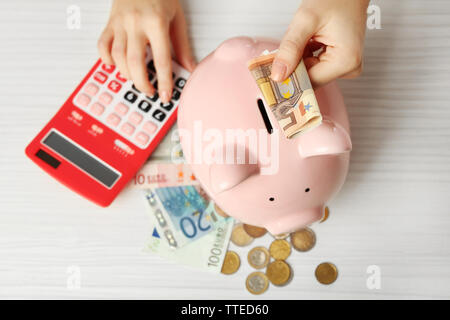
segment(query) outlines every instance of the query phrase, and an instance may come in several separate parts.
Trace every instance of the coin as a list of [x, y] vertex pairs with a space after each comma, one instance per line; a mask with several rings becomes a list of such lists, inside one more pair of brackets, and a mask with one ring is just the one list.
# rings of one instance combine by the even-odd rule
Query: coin
[[252, 237], [254, 238], [258, 238], [264, 236], [267, 232], [268, 231], [264, 228], [245, 224], [243, 226], [245, 231]]
[[316, 270], [315, 271], [315, 275], [318, 281], [323, 284], [327, 284], [327, 285], [332, 283], [336, 280], [338, 275], [338, 271], [335, 265], [329, 262], [324, 262], [317, 266]]
[[216, 204], [214, 204], [214, 208], [217, 213], [221, 216], [227, 218], [225, 217], [229, 217], [229, 215], [224, 211]]
[[231, 236], [231, 240], [235, 245], [240, 246], [246, 246], [250, 244], [253, 240], [253, 238], [247, 234], [245, 230], [244, 229], [242, 224], [237, 224], [233, 229]]
[[297, 231], [291, 234], [291, 238], [290, 238], [292, 246], [297, 250], [303, 252], [308, 251], [313, 248], [316, 242], [316, 237], [314, 231], [309, 228], [305, 228]]
[[291, 247], [288, 241], [287, 241], [283, 239], [277, 239], [279, 240], [274, 240], [271, 244], [269, 249], [270, 253], [271, 256], [276, 260], [285, 260], [290, 255], [291, 251]]
[[221, 272], [225, 274], [232, 274], [236, 272], [239, 269], [240, 265], [240, 260], [239, 256], [236, 252], [232, 251], [227, 251], [222, 267]]
[[286, 232], [287, 233], [276, 234], [278, 235], [271, 235], [276, 239], [287, 239], [289, 237], [290, 233]]
[[328, 219], [329, 215], [329, 208], [327, 207], [325, 207], [324, 212], [324, 214], [320, 222], [319, 223], [325, 222]]
[[261, 269], [265, 267], [266, 267], [270, 260], [270, 255], [268, 250], [264, 247], [259, 246], [261, 247], [256, 247], [251, 250], [248, 254], [248, 261], [251, 266], [256, 269]]
[[275, 285], [280, 286], [284, 285], [290, 280], [291, 276], [291, 268], [288, 263], [282, 260], [276, 260], [268, 265], [266, 270], [266, 274], [271, 283]]
[[246, 286], [248, 291], [253, 294], [261, 294], [267, 290], [269, 283], [269, 281], [267, 277], [264, 273], [260, 272], [253, 272], [247, 277], [246, 282]]

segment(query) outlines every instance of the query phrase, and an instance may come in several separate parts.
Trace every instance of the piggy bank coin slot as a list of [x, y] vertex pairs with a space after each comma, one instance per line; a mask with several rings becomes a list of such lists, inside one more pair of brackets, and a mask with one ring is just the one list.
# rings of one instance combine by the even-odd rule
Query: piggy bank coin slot
[[266, 129], [269, 134], [272, 134], [273, 130], [273, 128], [271, 124], [263, 102], [262, 99], [258, 99], [257, 101], [258, 107], [263, 119]]

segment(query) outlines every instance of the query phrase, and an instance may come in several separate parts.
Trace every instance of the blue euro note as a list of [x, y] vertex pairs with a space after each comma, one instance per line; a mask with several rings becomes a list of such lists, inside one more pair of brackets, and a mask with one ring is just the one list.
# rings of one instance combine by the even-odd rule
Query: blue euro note
[[[174, 237], [176, 237], [176, 234], [180, 234], [184, 236], [186, 241], [181, 241], [185, 243], [191, 242], [212, 231], [213, 227], [211, 219], [207, 213], [205, 212], [210, 202], [205, 193], [195, 186], [177, 186], [175, 187], [169, 187], [157, 188], [153, 190], [162, 204], [176, 230]], [[180, 242], [180, 238], [176, 240]]]

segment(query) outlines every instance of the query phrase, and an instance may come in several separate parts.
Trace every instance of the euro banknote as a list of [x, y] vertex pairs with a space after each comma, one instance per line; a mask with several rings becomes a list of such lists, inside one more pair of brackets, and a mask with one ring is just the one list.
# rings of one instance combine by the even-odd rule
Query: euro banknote
[[234, 222], [232, 218], [223, 218], [213, 211], [214, 206], [210, 204], [211, 213], [215, 220], [214, 224], [214, 228], [211, 232], [196, 240], [174, 251], [167, 242], [158, 232], [155, 227], [148, 239], [143, 251], [156, 254], [164, 258], [180, 264], [189, 266], [215, 273], [220, 273], [228, 246], [230, 239], [232, 229]]
[[302, 59], [295, 70], [288, 78], [281, 82], [276, 82], [271, 79], [270, 75], [275, 53], [264, 54], [249, 61], [248, 66], [265, 100], [277, 121], [286, 138], [292, 138], [314, 128], [322, 122], [322, 118], [318, 104], [305, 66]]
[[181, 186], [198, 185], [199, 183], [189, 165], [185, 163], [174, 163], [167, 161], [149, 161], [137, 172], [132, 182], [132, 186], [139, 188], [155, 188], [175, 186]]
[[213, 210], [210, 205], [211, 201], [209, 197], [200, 186], [188, 185], [190, 186], [177, 186], [147, 189], [143, 189], [149, 214], [158, 232], [172, 249], [177, 249], [197, 240], [214, 230], [217, 219], [216, 215], [212, 216]]

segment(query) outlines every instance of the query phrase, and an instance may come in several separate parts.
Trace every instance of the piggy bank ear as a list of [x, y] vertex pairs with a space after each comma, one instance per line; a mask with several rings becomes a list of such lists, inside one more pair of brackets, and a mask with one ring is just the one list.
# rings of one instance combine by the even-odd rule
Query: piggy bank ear
[[346, 130], [339, 125], [328, 119], [324, 119], [319, 126], [304, 134], [299, 137], [299, 151], [301, 156], [305, 158], [308, 157], [323, 155], [333, 155], [345, 153], [351, 151], [352, 145], [350, 137]]

